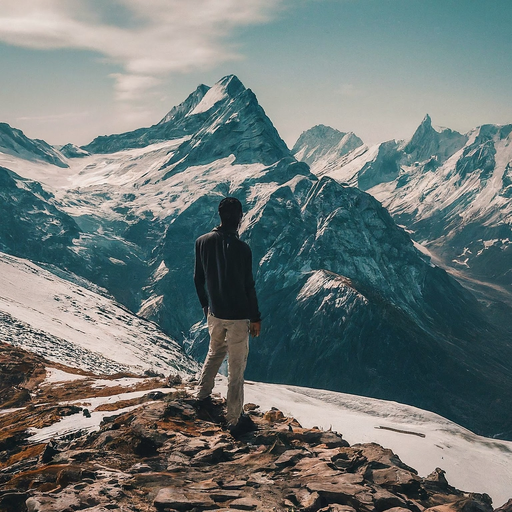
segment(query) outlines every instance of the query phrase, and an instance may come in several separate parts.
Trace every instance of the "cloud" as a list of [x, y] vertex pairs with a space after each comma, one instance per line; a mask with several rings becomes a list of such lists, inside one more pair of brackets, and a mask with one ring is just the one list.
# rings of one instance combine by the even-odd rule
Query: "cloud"
[[155, 86], [161, 78], [172, 73], [183, 73], [211, 68], [224, 62], [241, 58], [229, 39], [237, 28], [270, 21], [285, 0], [110, 0], [106, 2], [102, 0], [3, 0], [0, 15], [0, 41], [21, 47], [37, 49], [76, 49], [96, 52], [112, 63], [120, 66], [123, 72], [115, 75], [117, 99], [132, 100], [142, 91]]
[[158, 85], [162, 81], [157, 78], [150, 76], [117, 73], [113, 73], [109, 75], [116, 80], [115, 90], [116, 92], [116, 99], [123, 101], [130, 101], [135, 100], [140, 97], [140, 94]]

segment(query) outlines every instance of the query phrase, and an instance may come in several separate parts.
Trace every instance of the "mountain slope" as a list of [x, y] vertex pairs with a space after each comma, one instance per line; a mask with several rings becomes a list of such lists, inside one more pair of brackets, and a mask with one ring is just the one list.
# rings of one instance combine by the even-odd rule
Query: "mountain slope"
[[128, 372], [142, 374], [145, 370], [160, 373], [177, 372], [187, 375], [197, 370], [197, 365], [183, 354], [176, 342], [165, 335], [153, 324], [137, 317], [111, 299], [70, 281], [73, 276], [64, 279], [27, 261], [0, 253], [0, 329], [3, 341], [22, 347], [54, 361], [96, 372], [107, 373]]

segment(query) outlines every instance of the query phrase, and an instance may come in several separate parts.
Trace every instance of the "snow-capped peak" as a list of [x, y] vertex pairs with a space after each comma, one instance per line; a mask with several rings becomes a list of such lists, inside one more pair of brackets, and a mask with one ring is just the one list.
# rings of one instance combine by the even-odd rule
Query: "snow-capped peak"
[[211, 87], [200, 102], [194, 109], [187, 114], [187, 116], [195, 115], [201, 113], [206, 112], [211, 109], [214, 105], [228, 97], [227, 93], [226, 88], [223, 84], [218, 83]]

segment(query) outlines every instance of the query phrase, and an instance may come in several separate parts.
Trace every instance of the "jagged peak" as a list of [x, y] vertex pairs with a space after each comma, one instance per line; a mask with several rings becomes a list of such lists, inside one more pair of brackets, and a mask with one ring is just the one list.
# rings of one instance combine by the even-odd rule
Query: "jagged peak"
[[237, 76], [233, 74], [231, 74], [224, 77], [215, 84], [224, 88], [229, 96], [232, 97], [236, 96], [247, 89], [245, 87]]
[[432, 126], [432, 121], [430, 115], [427, 113], [424, 117], [420, 125], [427, 126]]
[[172, 120], [176, 120], [178, 118], [182, 118], [190, 112], [199, 104], [210, 89], [210, 87], [204, 84], [200, 84], [186, 99], [185, 101], [178, 105], [173, 107], [159, 123], [159, 125], [164, 124]]

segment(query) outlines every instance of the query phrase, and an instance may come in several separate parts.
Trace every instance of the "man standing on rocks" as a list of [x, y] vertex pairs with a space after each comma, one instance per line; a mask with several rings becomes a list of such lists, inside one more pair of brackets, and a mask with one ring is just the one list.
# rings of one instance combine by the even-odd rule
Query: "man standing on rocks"
[[250, 247], [238, 238], [238, 231], [243, 215], [242, 206], [239, 200], [233, 197], [227, 197], [221, 201], [218, 208], [221, 224], [210, 232], [198, 238], [195, 244], [195, 263], [194, 280], [199, 300], [207, 318], [210, 339], [209, 350], [201, 374], [197, 399], [203, 401], [209, 398], [214, 386], [215, 377], [227, 353], [228, 355], [228, 384], [226, 420], [230, 431], [234, 432], [244, 428], [243, 399], [244, 373], [249, 349], [249, 333], [255, 337], [260, 336], [261, 322], [252, 270], [252, 253]]

